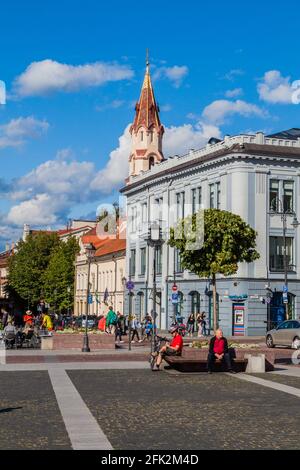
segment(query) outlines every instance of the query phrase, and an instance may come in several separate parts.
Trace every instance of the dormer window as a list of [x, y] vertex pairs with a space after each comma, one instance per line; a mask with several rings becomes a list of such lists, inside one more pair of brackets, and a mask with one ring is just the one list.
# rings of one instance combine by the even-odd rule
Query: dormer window
[[154, 167], [154, 158], [152, 155], [149, 159], [149, 168], [150, 170], [153, 165]]

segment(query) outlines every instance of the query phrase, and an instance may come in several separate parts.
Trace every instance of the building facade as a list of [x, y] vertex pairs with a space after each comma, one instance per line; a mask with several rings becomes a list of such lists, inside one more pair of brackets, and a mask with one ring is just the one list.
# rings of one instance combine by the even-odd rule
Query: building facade
[[[287, 220], [286, 239], [290, 318], [297, 318], [300, 305], [300, 267], [299, 230], [291, 224], [295, 216], [300, 220], [300, 130], [294, 129], [269, 137], [260, 132], [250, 135], [227, 136], [221, 141], [213, 139], [201, 150], [191, 150], [188, 154], [150, 162], [151, 153], [146, 153], [148, 160], [141, 171], [134, 171], [133, 159], [136, 154], [136, 138], [134, 139], [129, 178], [121, 192], [127, 198], [127, 219], [126, 277], [134, 282], [130, 305], [134, 313], [141, 316], [153, 309], [152, 287], [154, 250], [146, 242], [149, 223], [159, 221], [165, 242], [156, 253], [158, 326], [164, 329], [169, 327], [174, 308], [171, 301], [171, 289], [175, 279], [179, 292], [178, 311], [186, 318], [192, 312], [205, 311], [212, 329], [212, 295], [210, 279], [200, 279], [191, 272], [183, 271], [180, 265], [180, 255], [167, 244], [169, 229], [181, 218], [205, 208], [214, 208], [238, 214], [257, 232], [257, 249], [261, 257], [251, 264], [241, 263], [236, 275], [229, 277], [217, 276], [219, 323], [226, 335], [264, 335], [267, 327], [285, 319], [285, 307], [283, 301], [284, 265], [283, 223], [280, 213], [283, 207]], [[141, 99], [136, 112], [146, 114], [151, 109], [159, 112], [154, 100], [143, 105]], [[151, 132], [158, 132], [152, 122], [149, 127], [141, 126], [134, 133], [145, 132], [148, 139]]]
[[95, 256], [91, 264], [90, 273], [90, 292], [92, 296], [92, 302], [89, 306], [89, 313], [92, 315], [106, 314], [110, 305], [117, 311], [123, 312], [124, 306], [124, 286], [125, 266], [126, 244], [125, 236], [121, 237], [100, 239], [97, 233], [96, 227], [80, 238], [80, 252], [76, 259], [75, 268], [75, 286], [74, 311], [75, 315], [85, 315], [86, 311], [88, 275], [88, 263], [85, 251], [85, 245], [91, 243], [96, 249]]

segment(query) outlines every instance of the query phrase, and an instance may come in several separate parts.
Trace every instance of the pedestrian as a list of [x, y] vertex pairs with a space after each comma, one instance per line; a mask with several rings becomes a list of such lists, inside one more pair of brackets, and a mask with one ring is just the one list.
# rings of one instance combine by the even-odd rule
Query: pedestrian
[[110, 334], [114, 333], [115, 328], [117, 321], [117, 316], [115, 312], [113, 311], [113, 307], [111, 306], [110, 305], [108, 313], [106, 317], [106, 331]]
[[145, 334], [144, 339], [147, 339], [149, 342], [151, 339], [153, 331], [153, 327], [152, 320], [148, 320], [150, 321], [147, 321], [145, 329]]
[[197, 313], [196, 320], [198, 332], [197, 336], [200, 337], [202, 337], [202, 329], [201, 325], [202, 319], [202, 315], [199, 311], [199, 313]]
[[120, 317], [118, 317], [117, 322], [115, 326], [115, 340], [116, 342], [118, 337], [118, 343], [124, 343], [124, 341], [122, 339], [122, 329]]
[[2, 322], [3, 330], [6, 326], [8, 321], [8, 311], [6, 310], [4, 310], [2, 316]]
[[44, 313], [43, 315], [42, 322], [42, 328], [49, 330], [47, 331], [52, 331], [53, 329], [53, 323], [51, 318], [49, 314], [48, 313]]
[[106, 330], [106, 319], [104, 315], [101, 315], [98, 321], [98, 328], [100, 331], [105, 332]]
[[124, 335], [125, 335], [125, 318], [124, 314], [119, 311], [117, 311], [117, 315], [119, 324], [121, 329], [121, 334]]
[[206, 315], [204, 311], [203, 310], [201, 317], [201, 332], [202, 336], [206, 336], [207, 335], [206, 326]]
[[138, 342], [140, 342], [142, 341], [139, 336], [138, 328], [140, 328], [140, 324], [136, 316], [137, 315], [133, 315], [133, 320], [132, 318], [131, 325], [132, 335], [131, 342], [135, 342], [134, 338], [137, 337]]
[[192, 337], [194, 332], [195, 318], [194, 313], [191, 313], [188, 318], [187, 323], [187, 329], [188, 335]]
[[29, 323], [32, 325], [34, 321], [33, 315], [31, 310], [27, 310], [25, 314], [24, 315], [23, 319], [25, 326], [28, 322]]

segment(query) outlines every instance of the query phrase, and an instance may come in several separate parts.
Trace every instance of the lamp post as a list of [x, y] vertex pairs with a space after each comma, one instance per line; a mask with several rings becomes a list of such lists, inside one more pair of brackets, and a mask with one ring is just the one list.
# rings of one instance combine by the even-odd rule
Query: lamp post
[[155, 348], [156, 334], [157, 330], [156, 321], [156, 268], [156, 262], [157, 252], [158, 248], [162, 246], [163, 243], [161, 230], [159, 222], [154, 222], [150, 224], [147, 241], [148, 245], [154, 248], [153, 259], [153, 317], [153, 332], [151, 344], [151, 352], [154, 352]]
[[85, 333], [83, 339], [83, 343], [82, 352], [90, 352], [88, 336], [88, 317], [89, 311], [90, 289], [90, 268], [96, 251], [94, 247], [91, 243], [84, 245], [86, 256], [87, 256], [88, 268], [87, 288], [86, 305], [86, 312]]
[[[284, 278], [284, 287], [287, 293], [288, 285], [288, 274], [287, 251], [286, 238], [287, 226], [287, 215], [295, 215], [291, 225], [296, 229], [300, 224], [298, 221], [294, 212], [290, 210], [286, 210], [282, 201], [282, 200], [276, 197], [271, 202], [271, 207], [275, 207], [275, 211], [273, 210], [270, 211], [269, 214], [272, 215], [276, 214], [281, 216], [281, 220], [283, 225], [283, 256]], [[285, 307], [285, 315], [287, 321], [289, 319], [288, 302], [288, 298]]]

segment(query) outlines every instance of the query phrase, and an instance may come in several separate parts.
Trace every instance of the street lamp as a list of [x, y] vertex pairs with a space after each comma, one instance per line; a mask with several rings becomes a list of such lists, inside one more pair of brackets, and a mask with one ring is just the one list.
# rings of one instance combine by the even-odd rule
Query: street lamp
[[[295, 230], [300, 224], [296, 218], [296, 214], [291, 210], [285, 209], [284, 204], [281, 199], [275, 197], [271, 202], [271, 209], [273, 206], [276, 210], [271, 210], [270, 215], [280, 215], [283, 225], [283, 246], [284, 254], [283, 252], [284, 275], [284, 279], [285, 289], [289, 288], [288, 287], [288, 274], [287, 253], [286, 239], [287, 225], [287, 215], [295, 215], [291, 224]], [[285, 314], [287, 321], [289, 317], [288, 306], [288, 300], [285, 306]]]
[[88, 336], [88, 317], [89, 311], [90, 289], [90, 270], [91, 264], [94, 258], [96, 250], [94, 247], [92, 243], [89, 243], [84, 245], [86, 255], [88, 264], [88, 272], [87, 287], [86, 308], [86, 314], [85, 333], [83, 339], [83, 343], [82, 352], [90, 352]]
[[154, 248], [153, 259], [153, 332], [151, 344], [151, 352], [154, 352], [155, 348], [156, 334], [157, 329], [156, 324], [156, 261], [158, 248], [162, 246], [163, 242], [160, 224], [157, 222], [153, 222], [149, 228], [148, 237], [146, 240], [148, 245]]

